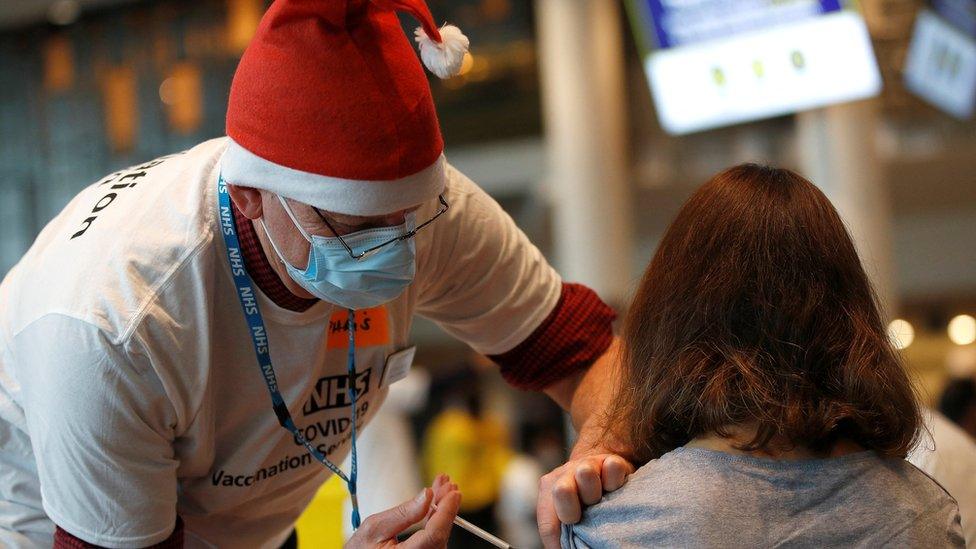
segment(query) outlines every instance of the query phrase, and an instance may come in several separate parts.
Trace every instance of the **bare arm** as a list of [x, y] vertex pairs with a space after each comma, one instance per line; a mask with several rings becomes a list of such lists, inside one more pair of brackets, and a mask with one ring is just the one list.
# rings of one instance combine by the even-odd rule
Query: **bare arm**
[[537, 515], [540, 534], [547, 548], [559, 547], [560, 523], [572, 524], [580, 520], [583, 506], [599, 502], [605, 492], [620, 488], [634, 468], [627, 460], [611, 452], [611, 448], [619, 450], [620, 446], [604, 438], [604, 414], [613, 397], [619, 364], [620, 340], [616, 337], [608, 350], [586, 370], [570, 376], [547, 387], [544, 392], [570, 413], [578, 437], [569, 462], [547, 474], [540, 481]]
[[[578, 434], [595, 434], [597, 426], [602, 432], [602, 424], [598, 425], [613, 396], [614, 384], [617, 377], [620, 343], [620, 339], [615, 336], [613, 342], [604, 354], [586, 370], [571, 375], [545, 388], [544, 392], [570, 414], [573, 426]], [[577, 442], [576, 447], [598, 444], [599, 440], [585, 440], [581, 438]]]

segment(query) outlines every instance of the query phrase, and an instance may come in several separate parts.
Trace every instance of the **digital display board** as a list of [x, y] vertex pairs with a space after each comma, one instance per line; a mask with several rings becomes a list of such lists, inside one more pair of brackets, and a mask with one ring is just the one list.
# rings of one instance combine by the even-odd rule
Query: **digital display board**
[[644, 65], [662, 127], [671, 134], [683, 134], [873, 96], [880, 92], [882, 83], [866, 26], [856, 6], [846, 0], [628, 0], [628, 12], [642, 51]]
[[921, 11], [916, 20], [905, 68], [905, 83], [907, 88], [922, 98], [948, 113], [960, 119], [969, 119], [976, 109], [976, 0], [936, 0], [931, 3], [931, 8]]
[[971, 37], [976, 39], [976, 0], [931, 0], [932, 8], [947, 21], [957, 28]]

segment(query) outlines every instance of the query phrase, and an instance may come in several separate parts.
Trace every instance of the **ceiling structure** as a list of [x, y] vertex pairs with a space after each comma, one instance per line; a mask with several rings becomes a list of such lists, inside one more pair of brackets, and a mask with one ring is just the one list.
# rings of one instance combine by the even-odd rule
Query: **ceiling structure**
[[3, 0], [3, 6], [0, 10], [0, 29], [11, 29], [47, 21], [52, 5], [62, 3], [61, 9], [71, 9], [70, 5], [65, 3], [75, 2], [81, 14], [109, 6], [133, 2], [138, 0]]
[[[952, 120], [909, 93], [902, 84], [902, 69], [916, 14], [924, 0], [861, 0], [861, 5], [874, 40], [875, 50], [885, 83], [882, 101], [885, 121], [879, 135], [880, 158], [883, 164], [883, 175], [891, 191], [892, 206], [896, 219], [912, 221], [903, 231], [907, 238], [918, 232], [915, 227], [959, 222], [954, 234], [917, 244], [931, 251], [932, 261], [920, 263], [919, 269], [938, 270], [935, 259], [950, 252], [956, 241], [976, 226], [976, 136], [972, 121]], [[787, 157], [782, 141], [788, 141], [793, 130], [787, 116], [777, 121], [758, 122], [673, 140], [661, 135], [652, 115], [645, 121], [636, 120], [636, 134], [644, 138], [635, 151], [639, 192], [648, 204], [667, 205], [674, 211], [705, 176], [734, 161], [741, 143], [758, 140], [758, 150], [776, 158]], [[51, 6], [58, 2], [76, 2], [82, 16], [114, 5], [164, 0], [0, 0], [0, 30], [8, 30], [48, 21]], [[637, 105], [632, 105], [631, 114], [648, 110], [651, 99], [638, 61], [630, 70], [630, 88]], [[969, 254], [963, 261], [970, 267], [959, 271], [959, 280], [976, 279], [976, 262]], [[658, 234], [669, 219], [665, 218], [645, 220], [644, 232]], [[920, 285], [916, 293], [938, 293]], [[695, 164], [711, 158], [711, 163], [692, 170]], [[628, 49], [632, 63], [636, 59], [633, 47]], [[644, 177], [645, 164], [649, 164], [651, 175]], [[487, 172], [497, 175], [497, 166]], [[645, 163], [644, 155], [652, 157]], [[676, 171], [673, 166], [685, 167]]]

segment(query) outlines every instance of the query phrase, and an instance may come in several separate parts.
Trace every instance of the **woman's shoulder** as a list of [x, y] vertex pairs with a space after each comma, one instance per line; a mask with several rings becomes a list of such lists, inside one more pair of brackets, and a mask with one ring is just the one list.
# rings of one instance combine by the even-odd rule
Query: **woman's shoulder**
[[876, 457], [876, 464], [867, 471], [868, 481], [886, 491], [896, 500], [903, 502], [907, 505], [916, 506], [922, 509], [931, 509], [937, 506], [950, 506], [956, 504], [955, 500], [945, 487], [926, 472], [904, 459]]
[[639, 467], [628, 479], [627, 484], [618, 490], [605, 495], [601, 502], [587, 509], [581, 521], [574, 525], [563, 525], [562, 546], [576, 549], [627, 546], [629, 539], [636, 547], [651, 544], [658, 547], [681, 546], [683, 536], [678, 530], [694, 527], [695, 520], [703, 516], [704, 508], [700, 497], [703, 490], [723, 490], [723, 483], [716, 481], [717, 466], [710, 466], [694, 453], [680, 448]]
[[936, 545], [937, 540], [942, 547], [966, 547], [961, 524], [961, 517], [957, 501], [938, 481], [906, 460], [893, 459], [880, 461], [884, 465], [873, 470], [878, 474], [873, 483], [884, 488], [887, 499], [885, 507], [881, 512], [889, 522], [906, 525], [890, 538], [891, 545], [906, 546]]
[[[600, 503], [586, 510], [582, 522], [564, 529], [563, 547], [643, 546], [699, 546], [736, 540], [738, 545], [767, 544], [773, 540], [755, 538], [761, 530], [781, 541], [794, 534], [797, 517], [804, 516], [810, 541], [827, 538], [840, 542], [863, 538], [876, 540], [893, 535], [909, 535], [923, 539], [953, 537], [953, 521], [959, 521], [956, 503], [939, 485], [904, 460], [881, 458], [872, 452], [861, 452], [837, 458], [809, 460], [777, 460], [692, 448], [680, 448], [640, 467], [620, 490], [606, 495]], [[846, 532], [839, 532], [832, 518], [839, 513], [863, 517]], [[907, 526], [901, 532], [894, 525]]]

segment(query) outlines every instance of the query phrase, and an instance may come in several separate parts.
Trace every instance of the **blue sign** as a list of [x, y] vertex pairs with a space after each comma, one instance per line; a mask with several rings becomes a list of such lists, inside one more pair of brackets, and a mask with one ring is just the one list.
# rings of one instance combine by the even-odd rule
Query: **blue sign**
[[948, 23], [976, 39], [976, 0], [932, 0], [932, 6]]
[[843, 9], [842, 0], [699, 0], [695, 1], [681, 0], [646, 0], [657, 41], [657, 46], [662, 49], [706, 41], [807, 19]]

